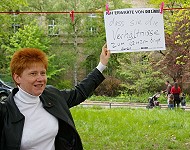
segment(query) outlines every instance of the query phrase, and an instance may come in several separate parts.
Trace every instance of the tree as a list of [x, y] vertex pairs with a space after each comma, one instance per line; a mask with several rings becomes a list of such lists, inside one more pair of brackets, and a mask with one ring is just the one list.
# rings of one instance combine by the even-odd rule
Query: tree
[[[52, 37], [52, 39], [55, 43], [60, 44], [60, 46], [56, 46], [57, 51], [54, 53], [58, 53], [60, 55], [57, 55], [58, 59], [67, 60], [70, 58], [70, 61], [65, 64], [69, 64], [67, 68], [66, 67], [67, 72], [73, 71], [74, 72], [68, 76], [72, 77], [73, 75], [74, 85], [76, 85], [79, 80], [78, 73], [79, 69], [79, 65], [81, 61], [81, 57], [83, 57], [83, 50], [82, 52], [83, 46], [84, 30], [85, 24], [83, 23], [85, 18], [86, 14], [75, 14], [74, 12], [74, 21], [71, 21], [69, 14], [65, 14], [61, 15], [54, 14], [46, 15], [46, 20], [53, 20], [55, 21], [58, 28], [59, 28], [60, 32], [59, 38]], [[49, 1], [42, 0], [40, 3], [40, 8], [37, 4], [39, 1], [28, 2], [31, 10], [44, 11], [59, 11], [70, 12], [71, 10], [79, 12], [92, 11], [92, 9], [99, 7], [94, 5], [99, 5], [103, 3], [104, 2], [100, 2], [100, 4], [96, 3], [92, 3], [92, 1], [81, 0], [67, 1], [68, 0], [60, 1], [61, 0], [55, 1]], [[63, 74], [56, 75], [59, 76], [63, 79]], [[59, 49], [57, 48], [59, 47], [63, 46], [63, 48]], [[65, 65], [60, 62], [59, 65]], [[55, 46], [55, 44], [52, 45]], [[62, 54], [64, 53], [65, 55]], [[72, 53], [72, 58], [71, 56]]]
[[[103, 14], [96, 14], [96, 15], [91, 17], [87, 17], [85, 21], [86, 27], [88, 29], [94, 29], [95, 31], [88, 32], [91, 30], [86, 30], [86, 33], [85, 33], [87, 37], [86, 40], [85, 49], [86, 47], [85, 53], [89, 55], [91, 55], [97, 58], [99, 58], [99, 55], [102, 47], [106, 41], [105, 30], [104, 22], [104, 18]], [[115, 70], [117, 69], [119, 64], [117, 60], [117, 55], [119, 54], [112, 54], [111, 58], [109, 61], [107, 72], [108, 75], [112, 75], [113, 77], [116, 73]], [[112, 10], [125, 8], [129, 8], [132, 6], [129, 4], [125, 3], [121, 0], [111, 0], [113, 1], [109, 1], [109, 9]], [[105, 11], [105, 2], [102, 2], [100, 5], [94, 6], [94, 10], [92, 11]], [[97, 7], [98, 6], [100, 7]]]
[[150, 57], [151, 52], [136, 52], [134, 53], [126, 53], [121, 55], [123, 56], [120, 56], [119, 61], [121, 64], [119, 69], [118, 70], [118, 76], [123, 82], [123, 86], [125, 87], [126, 91], [126, 92], [131, 94], [136, 93], [141, 94], [147, 92], [156, 92], [161, 90], [160, 84], [161, 86], [163, 82], [162, 78], [162, 74], [158, 71], [153, 70], [151, 63], [151, 55]]
[[[54, 14], [45, 15], [46, 21], [50, 20], [54, 20], [58, 29], [60, 30], [60, 34], [58, 38], [54, 37], [51, 39], [53, 43], [52, 48], [57, 50], [54, 53], [58, 59], [56, 60], [60, 60], [58, 66], [69, 65], [65, 67], [65, 73], [56, 74], [55, 79], [60, 78], [58, 79], [63, 79], [66, 73], [72, 71], [74, 72], [69, 74], [69, 77], [73, 77], [74, 84], [75, 86], [80, 79], [79, 74], [80, 68], [84, 68], [81, 62], [86, 58], [91, 55], [98, 59], [101, 51], [101, 48], [105, 41], [105, 33], [103, 15], [97, 15], [97, 18], [92, 22], [92, 18], [89, 17], [91, 14], [82, 13], [84, 14], [77, 13], [76, 15], [75, 11], [80, 12], [88, 12], [93, 11], [91, 12], [101, 11], [105, 10], [105, 1], [101, 1], [81, 0], [73, 0], [75, 1], [61, 0], [56, 1], [54, 0], [46, 0], [38, 1], [34, 0], [29, 2], [29, 6], [30, 10], [35, 11], [60, 11], [67, 12], [74, 11], [74, 21], [71, 21], [69, 14], [64, 14], [60, 15]], [[110, 4], [110, 9], [115, 8], [124, 7], [127, 5], [123, 5], [122, 0], [114, 0], [109, 2]], [[88, 22], [90, 22], [93, 27], [97, 29], [95, 36], [89, 33]], [[84, 43], [89, 43], [88, 51], [84, 51]], [[94, 42], [90, 42], [84, 39], [92, 39]], [[65, 63], [61, 63], [65, 60], [69, 60]], [[70, 62], [69, 59], [67, 59], [70, 58]]]
[[[167, 49], [162, 58], [157, 64], [156, 62], [156, 68], [158, 69], [169, 76], [175, 81], [178, 81], [183, 87], [183, 83], [187, 81], [188, 80], [190, 76], [189, 71], [190, 57], [189, 53], [190, 49], [189, 47], [190, 41], [190, 36], [189, 31], [190, 25], [189, 23], [190, 19], [189, 15], [190, 15], [189, 11], [184, 9], [185, 10], [178, 10], [174, 11], [172, 10], [164, 14], [165, 22], [165, 33]], [[188, 2], [184, 0], [185, 1], [171, 1], [167, 3], [168, 8], [177, 7], [187, 7]]]
[[[7, 61], [7, 63], [11, 61], [10, 60], [13, 54], [16, 50], [27, 47], [37, 48], [42, 50], [47, 53], [48, 56], [49, 52], [48, 50], [49, 48], [50, 40], [46, 35], [44, 30], [36, 24], [35, 20], [34, 22], [31, 22], [31, 24], [25, 25], [16, 32], [10, 39], [10, 45], [8, 46], [4, 46], [5, 50], [6, 48], [7, 60], [9, 59], [9, 61]], [[55, 74], [63, 69], [64, 68], [58, 68], [54, 65], [53, 64], [52, 60], [54, 60], [55, 55], [52, 55], [50, 52], [49, 59], [49, 63], [48, 78], [50, 78], [51, 79]]]
[[178, 12], [177, 12], [173, 18], [174, 22], [175, 22], [173, 25], [173, 32], [168, 32], [166, 35], [166, 41], [168, 45], [168, 50], [164, 57], [162, 61], [160, 61], [159, 65], [164, 66], [166, 66], [162, 69], [164, 72], [168, 72], [168, 73], [174, 80], [178, 80], [181, 84], [186, 81], [187, 76], [189, 76], [189, 71], [190, 57], [189, 51], [190, 51], [189, 43], [190, 45], [190, 36], [189, 31], [190, 25], [189, 23], [190, 19], [189, 15], [190, 15], [189, 11], [183, 10]]
[[[13, 14], [1, 14], [0, 17], [1, 24], [0, 25], [0, 59], [0, 76], [1, 74], [5, 75], [6, 78], [7, 76], [7, 70], [8, 66], [9, 66], [7, 62], [6, 55], [7, 53], [5, 48], [4, 47], [4, 46], [9, 44], [10, 42], [10, 37], [12, 36], [13, 32], [12, 28], [13, 22]], [[5, 0], [1, 0], [0, 3], [0, 11], [3, 12], [9, 12], [14, 10], [15, 11], [21, 9], [19, 8], [27, 5], [24, 0], [13, 0], [9, 1]], [[4, 80], [6, 80], [5, 78]]]
[[181, 83], [185, 81], [186, 80], [182, 78], [189, 69], [189, 65], [190, 61], [189, 62], [190, 57], [189, 53], [190, 41], [190, 37], [189, 33], [190, 23], [189, 25], [190, 19], [190, 15], [189, 11], [182, 10], [177, 12], [171, 16], [172, 24], [171, 22], [168, 27], [167, 25], [166, 28], [166, 37], [167, 51], [165, 54], [164, 58], [158, 64], [163, 72], [169, 75], [173, 80], [177, 80]]

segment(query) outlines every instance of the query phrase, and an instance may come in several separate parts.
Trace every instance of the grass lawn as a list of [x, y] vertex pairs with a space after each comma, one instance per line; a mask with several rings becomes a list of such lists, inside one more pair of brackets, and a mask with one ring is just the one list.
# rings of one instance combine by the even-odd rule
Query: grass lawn
[[72, 114], [75, 121], [76, 127], [81, 137], [83, 144], [85, 150], [170, 150], [168, 149], [177, 150], [190, 150], [190, 111], [177, 110], [149, 109], [144, 109], [116, 108], [110, 109], [95, 107], [97, 108], [84, 108], [79, 106], [71, 109]]

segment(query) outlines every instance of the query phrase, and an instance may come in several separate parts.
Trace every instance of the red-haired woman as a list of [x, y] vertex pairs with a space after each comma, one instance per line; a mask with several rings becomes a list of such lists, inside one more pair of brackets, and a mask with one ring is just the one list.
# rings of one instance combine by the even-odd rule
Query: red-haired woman
[[105, 45], [102, 49], [102, 52], [100, 56], [100, 62], [98, 66], [82, 81], [73, 89], [69, 90], [59, 90], [52, 86], [46, 86], [47, 80], [47, 76], [46, 74], [48, 66], [48, 60], [46, 54], [41, 50], [33, 48], [25, 48], [18, 51], [13, 55], [10, 66], [12, 77], [17, 86], [12, 92], [5, 103], [0, 103], [0, 150], [81, 150], [83, 149], [81, 140], [75, 126], [71, 113], [69, 109], [74, 106], [79, 104], [85, 100], [104, 79], [102, 72], [106, 67], [110, 56], [110, 54]]

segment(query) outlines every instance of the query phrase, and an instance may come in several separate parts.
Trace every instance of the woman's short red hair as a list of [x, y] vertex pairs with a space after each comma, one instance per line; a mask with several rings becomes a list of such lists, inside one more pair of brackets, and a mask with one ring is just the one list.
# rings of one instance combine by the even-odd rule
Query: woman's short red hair
[[15, 52], [11, 60], [10, 64], [10, 68], [12, 76], [16, 73], [17, 75], [21, 75], [25, 69], [30, 67], [32, 65], [30, 64], [38, 63], [42, 63], [47, 71], [48, 64], [48, 60], [47, 56], [42, 50], [35, 48], [23, 48]]

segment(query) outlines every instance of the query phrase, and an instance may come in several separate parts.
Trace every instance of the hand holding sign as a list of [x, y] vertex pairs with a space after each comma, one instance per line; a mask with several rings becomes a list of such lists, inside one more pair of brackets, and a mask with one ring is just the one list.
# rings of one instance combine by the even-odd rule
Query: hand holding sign
[[107, 49], [107, 45], [106, 42], [102, 48], [102, 51], [100, 57], [100, 61], [102, 64], [106, 66], [110, 57], [110, 51]]
[[106, 35], [107, 43], [108, 47], [112, 53], [127, 52], [143, 51], [160, 50], [165, 50], [164, 24], [163, 21], [163, 14], [160, 13], [160, 10], [147, 8], [142, 8], [144, 9], [123, 9], [110, 11], [109, 14], [106, 11], [104, 14], [105, 25], [106, 31]]

